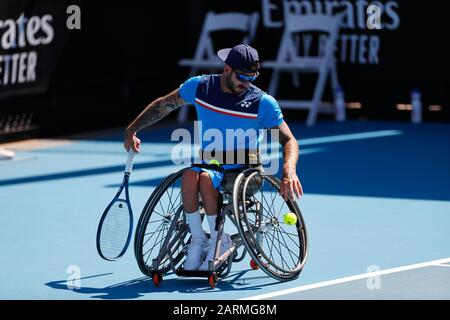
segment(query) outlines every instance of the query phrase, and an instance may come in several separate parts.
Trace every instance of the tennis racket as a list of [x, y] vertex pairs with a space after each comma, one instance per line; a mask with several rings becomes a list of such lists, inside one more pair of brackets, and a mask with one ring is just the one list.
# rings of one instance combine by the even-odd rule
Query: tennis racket
[[[125, 169], [123, 181], [117, 193], [105, 210], [102, 216], [98, 227], [96, 240], [97, 250], [100, 256], [105, 260], [112, 261], [119, 259], [126, 251], [130, 242], [133, 226], [133, 217], [132, 210], [129, 198], [128, 183], [132, 168], [135, 152], [131, 149], [130, 149]], [[124, 190], [124, 197], [121, 196]]]

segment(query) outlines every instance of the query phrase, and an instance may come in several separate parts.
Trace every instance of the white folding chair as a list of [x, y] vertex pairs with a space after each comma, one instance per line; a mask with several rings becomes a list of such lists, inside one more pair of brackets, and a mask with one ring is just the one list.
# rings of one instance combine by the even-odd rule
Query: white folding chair
[[[313, 95], [312, 100], [277, 100], [282, 108], [303, 109], [309, 109], [307, 121], [307, 126], [315, 125], [318, 112], [330, 113], [334, 113], [338, 121], [345, 121], [345, 103], [342, 102], [342, 92], [339, 85], [335, 57], [335, 48], [341, 22], [342, 15], [333, 16], [316, 14], [308, 15], [298, 15], [290, 14], [285, 17], [285, 27], [276, 60], [263, 62], [261, 67], [273, 69], [272, 77], [270, 83], [268, 91], [271, 95], [276, 96], [280, 80], [280, 73], [285, 72], [293, 73], [294, 79], [294, 83], [298, 81], [296, 77], [300, 73], [317, 73], [318, 76]], [[325, 40], [317, 56], [310, 56], [300, 55], [298, 45], [295, 36], [301, 33], [307, 33], [316, 32], [326, 33], [327, 35], [321, 38]], [[331, 78], [331, 84], [335, 102], [334, 108], [323, 103], [322, 100], [328, 74]]]
[[[193, 59], [183, 59], [178, 62], [179, 66], [191, 67], [190, 73], [190, 77], [197, 75], [199, 70], [204, 69], [208, 69], [211, 71], [223, 68], [223, 62], [217, 57], [211, 36], [211, 32], [229, 30], [243, 31], [244, 35], [243, 39], [239, 39], [236, 44], [242, 43], [245, 44], [250, 44], [254, 39], [259, 19], [259, 14], [255, 12], [251, 14], [238, 13], [234, 12], [224, 13], [216, 13], [209, 11], [206, 16]], [[182, 106], [178, 114], [178, 122], [185, 122], [188, 115], [188, 106]]]

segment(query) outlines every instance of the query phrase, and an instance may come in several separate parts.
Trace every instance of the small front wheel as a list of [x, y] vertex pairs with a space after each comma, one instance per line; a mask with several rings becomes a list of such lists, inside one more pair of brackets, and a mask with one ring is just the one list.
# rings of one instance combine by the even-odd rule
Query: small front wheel
[[159, 286], [163, 279], [162, 280], [162, 275], [160, 273], [156, 272], [154, 274], [153, 272], [152, 278], [153, 284], [157, 287]]
[[214, 273], [215, 274], [211, 274], [208, 278], [208, 282], [211, 288], [215, 288], [217, 284], [218, 280], [218, 276]]
[[260, 267], [256, 264], [255, 260], [251, 259], [250, 262], [250, 267], [254, 270], [258, 270], [259, 268]]

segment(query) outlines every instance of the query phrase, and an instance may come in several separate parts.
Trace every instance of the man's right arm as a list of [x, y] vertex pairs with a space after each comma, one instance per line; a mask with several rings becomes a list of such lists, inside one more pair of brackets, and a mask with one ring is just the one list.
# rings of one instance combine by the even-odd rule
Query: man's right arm
[[140, 130], [153, 124], [160, 120], [166, 116], [171, 112], [186, 103], [181, 97], [179, 93], [179, 89], [177, 89], [165, 96], [157, 99], [148, 105], [140, 115], [126, 128], [125, 133], [124, 146], [127, 152], [131, 146], [134, 150], [138, 152], [139, 148], [140, 140], [136, 137], [136, 133]]

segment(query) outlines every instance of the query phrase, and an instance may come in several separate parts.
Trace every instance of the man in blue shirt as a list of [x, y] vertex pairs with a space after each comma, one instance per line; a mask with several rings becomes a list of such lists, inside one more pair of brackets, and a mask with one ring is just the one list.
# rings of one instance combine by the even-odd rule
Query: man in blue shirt
[[[152, 102], [127, 128], [125, 132], [124, 146], [127, 151], [131, 148], [138, 153], [141, 141], [135, 134], [140, 130], [158, 121], [174, 110], [187, 103], [195, 105], [198, 118], [202, 125], [200, 138], [209, 130], [219, 131], [225, 138], [228, 129], [239, 129], [245, 132], [256, 132], [247, 139], [229, 142], [224, 138], [221, 146], [216, 144], [213, 152], [208, 152], [208, 144], [201, 138], [202, 159], [218, 158], [225, 169], [242, 166], [242, 162], [236, 161], [243, 150], [245, 163], [251, 162], [250, 156], [258, 154], [258, 147], [262, 137], [258, 133], [260, 128], [279, 129], [280, 142], [283, 147], [283, 170], [280, 191], [283, 197], [298, 198], [303, 194], [302, 187], [296, 173], [296, 167], [299, 155], [298, 143], [284, 120], [279, 105], [273, 97], [251, 84], [259, 75], [260, 62], [257, 51], [250, 46], [241, 44], [234, 47], [220, 50], [217, 55], [225, 64], [222, 74], [197, 76], [189, 79], [173, 92]], [[218, 211], [218, 192], [223, 174], [213, 170], [194, 168], [184, 172], [182, 186], [183, 206], [192, 236], [191, 243], [184, 266], [184, 270], [208, 270], [208, 260], [212, 260], [217, 236], [215, 229], [215, 223]], [[201, 194], [210, 230], [210, 237], [208, 241], [201, 224], [198, 193]], [[227, 250], [230, 245], [230, 239], [225, 237], [222, 241], [221, 251]], [[232, 152], [231, 161], [229, 156]]]

